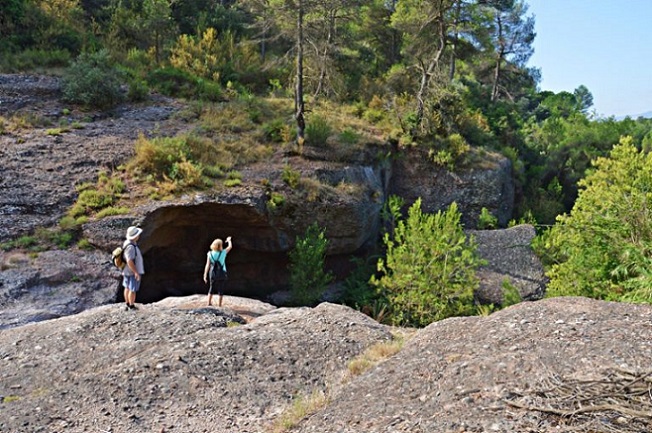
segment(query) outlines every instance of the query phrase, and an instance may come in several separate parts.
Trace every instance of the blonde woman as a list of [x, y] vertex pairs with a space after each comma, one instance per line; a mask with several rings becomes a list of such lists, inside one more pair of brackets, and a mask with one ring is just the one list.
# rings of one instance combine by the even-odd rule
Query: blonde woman
[[232, 242], [230, 236], [226, 238], [226, 248], [223, 247], [223, 243], [221, 239], [215, 239], [211, 244], [207, 257], [204, 273], [204, 282], [209, 283], [208, 298], [208, 305], [211, 306], [212, 302], [213, 293], [218, 293], [218, 307], [222, 306], [223, 293], [227, 278], [226, 267], [226, 257], [232, 248]]

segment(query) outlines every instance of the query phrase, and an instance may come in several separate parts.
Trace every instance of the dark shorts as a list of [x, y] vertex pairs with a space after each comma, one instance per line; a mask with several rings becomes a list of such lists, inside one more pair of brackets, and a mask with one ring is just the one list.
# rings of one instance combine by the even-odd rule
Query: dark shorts
[[221, 296], [224, 294], [224, 288], [226, 284], [226, 280], [219, 280], [215, 281], [211, 279], [210, 282], [208, 294], [217, 294]]

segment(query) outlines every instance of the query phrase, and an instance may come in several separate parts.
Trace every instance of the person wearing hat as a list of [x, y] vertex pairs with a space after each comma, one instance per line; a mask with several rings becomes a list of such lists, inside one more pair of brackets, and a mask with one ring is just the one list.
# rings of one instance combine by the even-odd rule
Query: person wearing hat
[[126, 304], [126, 310], [136, 309], [135, 302], [137, 293], [140, 286], [142, 276], [144, 273], [144, 264], [142, 254], [137, 244], [143, 229], [138, 227], [130, 226], [126, 233], [126, 239], [123, 245], [124, 257], [126, 264], [123, 270], [123, 277], [124, 297]]

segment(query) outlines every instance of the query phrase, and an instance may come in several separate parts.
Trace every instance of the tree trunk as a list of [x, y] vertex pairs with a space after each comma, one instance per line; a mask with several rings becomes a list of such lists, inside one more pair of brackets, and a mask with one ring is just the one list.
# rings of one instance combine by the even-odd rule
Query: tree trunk
[[496, 101], [498, 94], [498, 85], [501, 74], [502, 55], [498, 55], [500, 56], [497, 58], [496, 65], [494, 71], [493, 84], [492, 88], [491, 101], [494, 102]]
[[[443, 22], [440, 25], [439, 33], [440, 45], [438, 50], [433, 58], [432, 58], [427, 67], [422, 64], [421, 71], [422, 69], [422, 74], [418, 91], [416, 95], [417, 100], [416, 123], [420, 127], [423, 120], [425, 109], [425, 103], [424, 99], [426, 95], [432, 76], [440, 62], [446, 46], [446, 28]], [[415, 131], [412, 131], [413, 136]]]
[[498, 40], [499, 48], [494, 71], [493, 83], [491, 97], [491, 101], [495, 102], [498, 96], [498, 85], [501, 75], [501, 67], [503, 59], [505, 56], [505, 47], [503, 25], [500, 15], [497, 17], [498, 33]]
[[451, 57], [449, 73], [449, 79], [452, 81], [454, 78], [456, 70], [456, 50], [459, 39], [459, 32], [458, 28], [460, 21], [460, 17], [462, 4], [462, 0], [458, 0], [457, 4], [453, 26], [454, 26], [455, 30], [453, 37], [451, 48]]
[[304, 114], [305, 110], [303, 92], [303, 12], [303, 0], [298, 0], [297, 34], [297, 65], [296, 78], [295, 101], [295, 116], [297, 124], [297, 143], [299, 147], [299, 150], [301, 150], [305, 137], [305, 121]]
[[334, 37], [333, 37], [335, 29], [335, 11], [331, 10], [329, 13], [329, 18], [327, 38], [325, 44], [323, 51], [321, 55], [321, 59], [320, 72], [318, 81], [314, 95], [315, 98], [323, 92], [325, 77], [326, 79], [326, 69], [327, 59], [330, 52], [330, 48], [333, 42]]

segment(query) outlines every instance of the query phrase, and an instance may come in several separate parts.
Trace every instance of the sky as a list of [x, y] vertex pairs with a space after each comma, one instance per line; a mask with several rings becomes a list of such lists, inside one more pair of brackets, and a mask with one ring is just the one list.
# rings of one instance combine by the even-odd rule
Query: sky
[[536, 36], [534, 44], [535, 51], [527, 66], [540, 68], [542, 75], [540, 90], [573, 92], [580, 85], [586, 86], [593, 96], [594, 105], [591, 110], [601, 117], [622, 117], [628, 115], [632, 117], [652, 112], [652, 0], [524, 0], [529, 5], [528, 16], [534, 15]]

